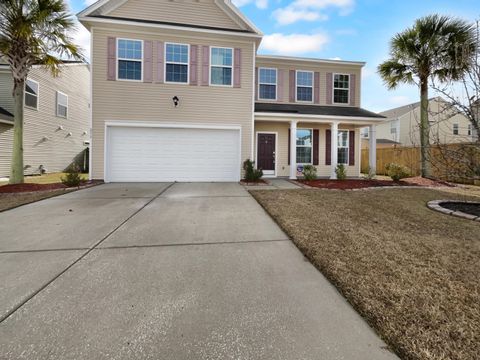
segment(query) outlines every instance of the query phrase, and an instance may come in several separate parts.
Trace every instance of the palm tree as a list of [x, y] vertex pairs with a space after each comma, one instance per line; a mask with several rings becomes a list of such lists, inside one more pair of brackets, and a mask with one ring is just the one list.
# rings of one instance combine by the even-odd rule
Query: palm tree
[[14, 82], [13, 90], [14, 104], [14, 133], [10, 180], [10, 184], [23, 183], [24, 179], [23, 166], [23, 109], [25, 82], [30, 69], [34, 65], [42, 65], [51, 71], [54, 76], [58, 75], [62, 58], [66, 56], [78, 60], [84, 60], [80, 50], [72, 41], [68, 33], [74, 29], [74, 23], [63, 0], [0, 0], [0, 57], [9, 63]]
[[395, 35], [391, 41], [390, 48], [390, 59], [384, 62], [378, 66], [378, 71], [389, 89], [395, 89], [400, 83], [415, 84], [420, 88], [421, 107], [420, 120], [421, 160], [421, 172], [423, 177], [430, 177], [429, 152], [428, 92], [429, 80], [437, 80], [441, 82], [460, 80], [462, 76], [473, 64], [472, 56], [475, 52], [476, 40], [474, 25], [458, 19], [437, 15], [430, 15], [416, 20], [413, 26]]

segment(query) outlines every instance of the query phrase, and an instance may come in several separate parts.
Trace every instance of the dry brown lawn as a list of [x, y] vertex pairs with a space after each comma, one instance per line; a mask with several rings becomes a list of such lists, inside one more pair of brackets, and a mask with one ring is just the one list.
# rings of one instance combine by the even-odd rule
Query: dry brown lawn
[[434, 212], [426, 207], [426, 202], [435, 199], [452, 199], [465, 198], [465, 193], [456, 194], [430, 189], [379, 189], [363, 191], [301, 190], [252, 191], [251, 193], [291, 237], [299, 248], [338, 289], [402, 359], [480, 359], [480, 223]]

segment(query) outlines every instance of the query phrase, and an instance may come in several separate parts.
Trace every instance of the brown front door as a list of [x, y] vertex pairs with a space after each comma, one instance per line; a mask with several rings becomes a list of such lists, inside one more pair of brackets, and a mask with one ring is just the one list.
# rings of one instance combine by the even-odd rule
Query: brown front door
[[275, 134], [258, 133], [258, 138], [257, 161], [257, 167], [262, 169], [265, 175], [274, 175], [275, 171], [275, 142], [276, 138]]

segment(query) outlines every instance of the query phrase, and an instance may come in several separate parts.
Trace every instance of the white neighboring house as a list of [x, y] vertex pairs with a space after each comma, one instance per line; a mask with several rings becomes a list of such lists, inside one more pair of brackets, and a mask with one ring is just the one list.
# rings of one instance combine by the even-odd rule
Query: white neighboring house
[[[380, 112], [387, 119], [376, 127], [377, 141], [377, 147], [382, 147], [381, 143], [390, 143], [390, 146], [396, 145], [403, 146], [416, 146], [420, 145], [420, 103], [418, 102]], [[429, 99], [430, 144], [444, 144], [466, 142], [470, 142], [474, 140], [475, 136], [472, 126], [468, 119], [464, 115], [453, 112], [447, 102], [440, 97]], [[362, 139], [368, 139], [368, 128], [364, 128], [361, 133]]]
[[[26, 175], [39, 174], [44, 168], [46, 172], [57, 172], [65, 170], [74, 160], [83, 163], [85, 151], [89, 144], [90, 112], [90, 70], [88, 64], [80, 62], [66, 62], [61, 67], [61, 72], [58, 77], [54, 77], [41, 66], [34, 66], [29, 74], [26, 86], [24, 112], [24, 166]], [[0, 62], [0, 177], [8, 177], [10, 173], [11, 158], [13, 142], [13, 122], [14, 102], [12, 94], [13, 86], [13, 79], [8, 65]]]

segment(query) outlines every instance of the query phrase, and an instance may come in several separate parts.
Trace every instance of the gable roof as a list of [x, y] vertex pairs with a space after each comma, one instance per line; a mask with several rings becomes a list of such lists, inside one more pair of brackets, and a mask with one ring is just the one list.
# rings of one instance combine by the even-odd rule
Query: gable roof
[[[239, 27], [244, 32], [255, 34], [261, 37], [263, 34], [246, 16], [241, 13], [239, 9], [235, 7], [230, 0], [213, 0], [214, 3], [224, 12], [226, 16], [233, 20]], [[86, 20], [87, 17], [91, 18], [94, 17], [98, 18], [107, 17], [113, 11], [131, 0], [99, 0], [77, 14], [77, 16], [80, 20]], [[127, 18], [129, 19], [115, 17], [116, 20], [143, 22], [160, 24], [177, 26], [203, 28], [198, 24], [193, 25], [186, 23], [174, 23], [150, 20], [143, 19]], [[232, 29], [209, 27], [204, 28], [214, 28], [211, 30], [228, 31], [232, 31]]]
[[[380, 112], [380, 114], [381, 114], [388, 118], [399, 117], [404, 115], [420, 106], [420, 102], [416, 102], [394, 108]], [[437, 101], [445, 101], [440, 97], [433, 97], [429, 99], [429, 103], [436, 100]]]

